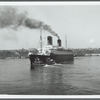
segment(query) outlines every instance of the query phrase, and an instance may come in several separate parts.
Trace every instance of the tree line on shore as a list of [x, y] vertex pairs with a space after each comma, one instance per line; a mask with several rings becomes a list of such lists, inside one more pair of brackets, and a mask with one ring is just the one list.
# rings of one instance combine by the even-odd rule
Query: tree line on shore
[[100, 54], [100, 48], [87, 48], [83, 49], [79, 48], [81, 49], [71, 49], [73, 52], [74, 56], [85, 56], [87, 54], [91, 54], [89, 55], [94, 54]]
[[[21, 49], [17, 50], [0, 50], [0, 59], [11, 58], [28, 58], [28, 54], [29, 50], [25, 49]], [[83, 49], [79, 48], [81, 49], [69, 49], [72, 50], [72, 51], [75, 57], [76, 56], [84, 56], [86, 54], [100, 54], [100, 48], [89, 48]]]
[[21, 49], [17, 50], [0, 50], [0, 59], [11, 58], [27, 58], [28, 56], [28, 50], [26, 49]]

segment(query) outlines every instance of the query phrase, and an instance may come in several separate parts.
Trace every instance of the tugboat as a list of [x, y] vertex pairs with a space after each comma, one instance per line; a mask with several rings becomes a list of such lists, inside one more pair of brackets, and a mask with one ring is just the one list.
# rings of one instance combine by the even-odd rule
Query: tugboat
[[42, 66], [46, 64], [50, 64], [61, 63], [66, 63], [74, 60], [73, 52], [70, 50], [65, 49], [62, 47], [61, 46], [61, 42], [60, 38], [58, 38], [57, 43], [58, 45], [57, 46], [53, 46], [52, 43], [52, 37], [50, 36], [47, 37], [48, 45], [49, 46], [42, 47], [42, 34], [41, 32], [40, 39], [40, 49], [34, 49], [36, 48], [29, 50], [29, 57], [30, 61], [31, 69], [34, 69], [36, 65], [37, 66], [41, 66], [42, 64]]

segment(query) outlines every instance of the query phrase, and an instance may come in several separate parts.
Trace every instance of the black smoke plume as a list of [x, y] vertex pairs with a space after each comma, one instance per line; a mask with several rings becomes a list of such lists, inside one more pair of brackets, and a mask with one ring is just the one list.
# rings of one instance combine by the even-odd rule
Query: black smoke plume
[[8, 28], [9, 27], [15, 30], [17, 30], [20, 26], [24, 26], [32, 29], [41, 29], [45, 30], [49, 32], [53, 35], [58, 37], [59, 38], [58, 34], [54, 32], [50, 26], [46, 24], [43, 24], [45, 23], [34, 19], [32, 19], [28, 17], [27, 16], [26, 12], [22, 13], [18, 13], [16, 8], [8, 6], [3, 6], [5, 7], [1, 7], [0, 10], [0, 28]]

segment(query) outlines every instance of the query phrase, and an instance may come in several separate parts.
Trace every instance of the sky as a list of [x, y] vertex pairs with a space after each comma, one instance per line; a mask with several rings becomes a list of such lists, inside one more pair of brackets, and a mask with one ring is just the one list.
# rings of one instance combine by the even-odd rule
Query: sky
[[[16, 6], [12, 5], [11, 7], [12, 7], [16, 8], [18, 13], [25, 13], [27, 17], [33, 19], [44, 22], [46, 24], [51, 26], [52, 30], [56, 32], [59, 36], [62, 41], [62, 46], [65, 47], [65, 35], [67, 38], [67, 48], [100, 48], [100, 5], [28, 5]], [[19, 49], [23, 48], [27, 49], [32, 48], [37, 48], [39, 47], [39, 43], [40, 29], [33, 29], [23, 26], [21, 26], [17, 29], [19, 30], [14, 30], [9, 27], [5, 28], [0, 28], [0, 49]], [[43, 45], [47, 45], [46, 41], [46, 37], [52, 34], [45, 30], [42, 30], [43, 40]], [[58, 38], [54, 36], [53, 36], [54, 38], [53, 43], [54, 41], [54, 45], [56, 45], [56, 41]]]

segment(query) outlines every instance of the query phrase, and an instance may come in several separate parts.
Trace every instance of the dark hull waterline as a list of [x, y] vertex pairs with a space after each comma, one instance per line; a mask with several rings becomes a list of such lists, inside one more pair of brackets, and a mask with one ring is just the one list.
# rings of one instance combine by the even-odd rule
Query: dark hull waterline
[[[69, 63], [67, 62], [72, 63], [74, 59], [73, 56], [73, 54], [71, 53], [67, 54], [69, 53], [63, 54], [56, 54], [52, 53], [49, 55], [34, 55], [34, 54], [29, 56], [31, 65], [31, 69], [34, 69], [35, 66], [39, 65], [39, 66], [47, 64], [61, 63]], [[39, 61], [36, 61], [36, 59], [39, 59]]]

